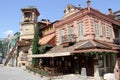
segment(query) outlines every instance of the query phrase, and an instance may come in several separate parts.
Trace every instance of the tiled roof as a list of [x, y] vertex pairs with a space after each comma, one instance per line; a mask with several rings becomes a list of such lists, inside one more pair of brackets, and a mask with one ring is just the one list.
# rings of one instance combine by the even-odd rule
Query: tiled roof
[[[95, 52], [93, 51], [98, 52], [96, 51], [101, 52], [110, 52], [108, 51], [113, 52], [111, 51], [116, 52], [118, 51], [116, 50], [114, 50], [118, 48], [118, 46], [115, 45], [115, 44], [103, 42], [94, 40], [85, 40], [87, 41], [82, 41], [78, 42], [71, 46], [65, 47], [62, 46], [64, 45], [59, 45], [54, 47], [47, 52], [48, 53], [54, 53], [58, 54], [56, 53], [68, 52], [72, 53], [81, 52], [85, 52], [83, 51], [87, 52], [91, 52], [89, 51]], [[117, 47], [117, 48], [113, 49], [113, 47]]]
[[57, 53], [66, 52], [73, 52], [75, 47], [83, 43], [85, 41], [80, 41], [82, 42], [75, 43], [74, 45], [66, 47], [63, 47], [63, 45], [59, 45], [54, 47], [47, 52], [48, 53], [54, 53], [59, 52]]
[[90, 40], [85, 41], [83, 44], [77, 46], [75, 49], [80, 49], [78, 50], [85, 49], [95, 48], [106, 49], [111, 49], [111, 46], [105, 45], [107, 44], [102, 44], [96, 41]]

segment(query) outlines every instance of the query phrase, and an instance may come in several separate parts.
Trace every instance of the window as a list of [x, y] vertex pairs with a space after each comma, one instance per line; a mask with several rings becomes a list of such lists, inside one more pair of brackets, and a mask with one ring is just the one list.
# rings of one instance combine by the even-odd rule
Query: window
[[112, 33], [112, 29], [113, 28], [109, 27], [109, 35], [111, 40], [113, 37]]
[[115, 17], [116, 20], [120, 20], [120, 14], [116, 16]]
[[27, 12], [25, 13], [24, 14], [25, 18], [30, 18], [30, 16], [31, 14]]
[[68, 28], [68, 34], [74, 34], [74, 30], [72, 25], [71, 27]]
[[105, 40], [106, 36], [105, 24], [102, 24], [102, 35]]
[[64, 36], [64, 30], [62, 28], [59, 32], [59, 40], [61, 44], [62, 42], [62, 36]]
[[97, 38], [98, 40], [99, 36], [99, 29], [98, 22], [95, 22], [94, 24], [95, 34], [95, 38]]
[[104, 66], [104, 56], [103, 55], [99, 55], [99, 61], [98, 59], [99, 68], [103, 68]]
[[79, 23], [78, 26], [78, 35], [81, 40], [83, 37], [83, 23]]

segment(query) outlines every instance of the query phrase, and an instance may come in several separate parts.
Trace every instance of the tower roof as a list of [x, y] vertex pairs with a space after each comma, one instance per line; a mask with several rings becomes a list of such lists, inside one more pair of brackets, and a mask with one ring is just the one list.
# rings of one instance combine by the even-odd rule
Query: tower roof
[[31, 12], [35, 12], [37, 15], [38, 17], [40, 14], [36, 7], [34, 6], [29, 6], [25, 8], [22, 8], [21, 10], [22, 12], [31, 11]]

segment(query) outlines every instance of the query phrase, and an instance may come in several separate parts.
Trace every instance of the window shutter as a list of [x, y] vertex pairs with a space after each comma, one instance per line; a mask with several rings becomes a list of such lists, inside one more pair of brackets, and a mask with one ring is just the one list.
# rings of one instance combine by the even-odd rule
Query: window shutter
[[83, 37], [83, 23], [79, 23], [78, 28], [78, 35], [81, 40]]

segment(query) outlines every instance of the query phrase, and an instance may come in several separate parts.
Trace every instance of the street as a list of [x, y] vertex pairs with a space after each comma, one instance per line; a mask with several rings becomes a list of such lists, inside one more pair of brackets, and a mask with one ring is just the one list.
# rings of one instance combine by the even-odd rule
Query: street
[[47, 80], [47, 78], [43, 77], [42, 79], [39, 75], [35, 75], [32, 73], [28, 73], [28, 71], [26, 71], [22, 68], [18, 67], [11, 67], [5, 66], [5, 67], [2, 65], [0, 65], [0, 79], [3, 80]]
[[[61, 76], [56, 77], [52, 78], [54, 77], [50, 78], [52, 77], [47, 78], [49, 77], [42, 77], [42, 79], [40, 75], [34, 75], [34, 73], [32, 72], [29, 73], [28, 70], [24, 69], [26, 68], [18, 67], [13, 67], [0, 65], [0, 79], [5, 80], [51, 80], [49, 79], [56, 80], [78, 80], [83, 79], [79, 76], [81, 75], [76, 75], [72, 74]], [[88, 80], [93, 80], [93, 78], [89, 79], [91, 78], [87, 79]]]

